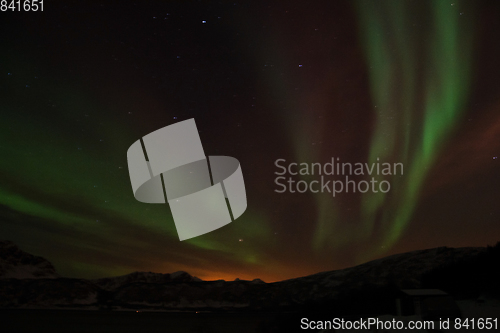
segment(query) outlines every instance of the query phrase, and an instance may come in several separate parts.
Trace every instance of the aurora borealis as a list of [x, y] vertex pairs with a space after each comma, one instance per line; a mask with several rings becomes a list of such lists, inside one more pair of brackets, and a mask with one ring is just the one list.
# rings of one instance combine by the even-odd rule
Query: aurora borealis
[[[260, 279], [270, 282], [346, 267], [391, 254], [440, 246], [483, 246], [500, 241], [500, 5], [495, 2], [436, 1], [278, 2], [194, 2], [149, 1], [123, 4], [117, 1], [58, 1], [45, 4], [44, 13], [2, 13], [0, 121], [0, 239], [12, 240], [24, 250], [49, 259], [62, 276], [91, 278], [124, 274], [134, 271], [172, 272], [182, 270], [204, 279]], [[180, 243], [168, 205], [143, 204], [133, 198], [125, 157], [128, 147], [139, 138], [159, 128], [194, 117], [206, 155], [231, 155], [240, 161], [247, 193], [247, 211], [229, 226]], [[390, 176], [391, 190], [387, 193], [344, 193], [335, 197], [327, 193], [276, 193], [276, 159], [299, 163], [328, 163], [334, 156], [349, 162], [373, 163], [377, 161], [403, 163], [405, 173]], [[312, 175], [297, 175], [297, 180], [313, 181]]]
[[[421, 8], [410, 2], [384, 2], [376, 4], [372, 2], [360, 2], [359, 7], [364, 25], [361, 30], [365, 35], [364, 40], [368, 62], [370, 69], [370, 83], [372, 99], [377, 106], [376, 124], [371, 144], [369, 159], [373, 161], [378, 157], [399, 159], [409, 166], [409, 174], [397, 185], [399, 196], [390, 198], [378, 198], [383, 194], [370, 194], [365, 196], [363, 205], [368, 231], [372, 228], [376, 214], [381, 211], [381, 224], [385, 234], [384, 241], [390, 245], [397, 241], [410, 219], [419, 197], [419, 192], [429, 167], [434, 163], [442, 147], [443, 141], [447, 139], [466, 106], [470, 82], [469, 72], [473, 29], [473, 20], [459, 20], [465, 11], [470, 16], [474, 17], [474, 9], [468, 8], [466, 3], [449, 3], [442, 1], [430, 2], [424, 13], [429, 21], [425, 27], [417, 26], [414, 20]], [[420, 43], [423, 38], [427, 43]], [[387, 206], [394, 207], [387, 211]]]

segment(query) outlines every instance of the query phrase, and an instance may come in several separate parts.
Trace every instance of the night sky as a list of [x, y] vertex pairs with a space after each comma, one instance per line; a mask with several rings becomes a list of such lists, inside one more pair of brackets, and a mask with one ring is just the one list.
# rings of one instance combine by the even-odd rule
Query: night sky
[[[0, 239], [12, 240], [22, 249], [50, 260], [62, 276], [92, 278], [125, 274], [135, 271], [172, 272], [182, 270], [203, 279], [260, 279], [270, 282], [348, 267], [391, 254], [442, 246], [458, 247], [494, 245], [500, 238], [500, 2], [475, 1], [311, 1], [249, 2], [187, 1], [52, 1], [45, 2], [43, 12], [0, 12]], [[147, 204], [134, 200], [127, 165], [127, 148], [139, 138], [164, 126], [194, 117], [206, 155], [229, 155], [240, 161], [249, 205], [245, 213], [229, 225], [190, 240], [180, 242], [167, 204]], [[291, 193], [278, 193], [276, 160], [283, 159], [288, 163], [328, 163], [333, 158], [352, 163], [403, 163], [405, 173], [380, 176], [392, 185], [387, 193]], [[287, 175], [283, 177], [309, 182], [320, 179], [318, 175]], [[354, 176], [359, 181], [372, 176]], [[344, 178], [325, 175], [330, 180]]]

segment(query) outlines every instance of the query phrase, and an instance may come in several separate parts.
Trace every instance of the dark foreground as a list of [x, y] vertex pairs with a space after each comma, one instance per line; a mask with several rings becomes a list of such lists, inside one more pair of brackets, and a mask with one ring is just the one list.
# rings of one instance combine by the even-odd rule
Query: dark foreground
[[291, 332], [300, 328], [300, 321], [296, 315], [273, 313], [228, 313], [144, 312], [122, 311], [92, 311], [70, 310], [8, 310], [2, 309], [0, 313], [1, 332], [93, 332], [164, 332], [183, 333], [266, 332]]

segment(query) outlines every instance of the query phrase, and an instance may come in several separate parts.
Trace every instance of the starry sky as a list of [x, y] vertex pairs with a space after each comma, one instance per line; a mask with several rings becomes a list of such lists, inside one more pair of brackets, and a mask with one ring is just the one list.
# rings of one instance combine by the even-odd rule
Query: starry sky
[[[1, 12], [0, 65], [0, 238], [12, 240], [25, 251], [48, 258], [62, 276], [92, 278], [125, 274], [135, 271], [172, 272], [182, 270], [206, 280], [262, 278], [267, 283], [351, 266], [392, 254], [435, 247], [487, 246], [500, 241], [500, 3], [485, 1], [360, 1], [246, 1], [53, 1], [45, 3], [43, 12]], [[249, 205], [243, 216], [217, 231], [179, 242], [169, 205], [140, 203], [133, 198], [125, 154], [132, 143], [156, 129], [194, 117], [206, 155], [230, 155], [240, 161]], [[355, 163], [402, 162], [405, 173], [381, 177], [392, 184], [388, 193], [312, 193], [278, 193], [276, 160], [283, 159], [288, 163], [328, 163], [333, 158]], [[286, 175], [307, 182], [319, 179], [317, 175]]]

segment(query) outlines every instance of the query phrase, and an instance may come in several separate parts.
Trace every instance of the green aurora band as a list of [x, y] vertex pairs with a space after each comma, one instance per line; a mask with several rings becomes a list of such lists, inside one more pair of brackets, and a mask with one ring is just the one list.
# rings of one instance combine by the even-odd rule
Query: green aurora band
[[[223, 236], [205, 235], [179, 244], [173, 220], [167, 205], [142, 204], [133, 198], [129, 180], [125, 154], [128, 145], [135, 139], [128, 128], [115, 122], [106, 116], [109, 112], [92, 99], [74, 89], [56, 83], [39, 88], [41, 92], [32, 94], [29, 106], [41, 110], [36, 119], [16, 110], [18, 105], [6, 105], [11, 117], [8, 122], [0, 122], [0, 139], [11, 144], [1, 146], [0, 175], [2, 182], [0, 189], [0, 204], [18, 213], [25, 219], [32, 217], [38, 221], [31, 227], [23, 221], [17, 224], [10, 223], [3, 226], [13, 240], [23, 248], [51, 259], [61, 274], [69, 276], [90, 277], [126, 274], [141, 265], [154, 270], [161, 270], [161, 266], [167, 259], [179, 261], [198, 260], [196, 253], [210, 266], [208, 250], [230, 261], [244, 262], [254, 267], [263, 255], [260, 250], [271, 234], [264, 215], [250, 209], [243, 218], [231, 224], [232, 231], [239, 235], [258, 239], [256, 246], [227, 246]], [[116, 261], [115, 254], [116, 249], [129, 258], [130, 266], [121, 262], [103, 266], [102, 260]], [[97, 140], [103, 138], [101, 148], [91, 148], [84, 142], [87, 137]], [[51, 239], [52, 248], [42, 250], [36, 246], [40, 239]], [[173, 250], [161, 246], [169, 243], [177, 245], [180, 249], [175, 249], [176, 259], [171, 259]], [[45, 99], [58, 100], [57, 108], [47, 109]], [[149, 260], [142, 253], [149, 250], [160, 253], [155, 257]], [[95, 120], [98, 116], [104, 125], [115, 124], [101, 129], [95, 127]], [[22, 63], [14, 69], [14, 73], [23, 73], [22, 68], [30, 68], [29, 64]], [[58, 120], [52, 122], [46, 114]], [[13, 91], [14, 96], [23, 92]], [[155, 246], [163, 251], [154, 250]], [[72, 260], [66, 260], [71, 254]]]
[[[359, 15], [361, 40], [363, 44], [369, 69], [371, 96], [376, 114], [375, 123], [370, 151], [369, 162], [390, 160], [405, 163], [405, 174], [391, 179], [392, 189], [389, 193], [367, 193], [363, 197], [362, 208], [365, 237], [369, 236], [376, 227], [381, 228], [383, 235], [379, 241], [386, 249], [376, 248], [381, 252], [385, 251], [401, 237], [411, 218], [416, 206], [427, 174], [446, 142], [461, 119], [466, 104], [470, 81], [472, 46], [472, 33], [471, 20], [464, 20], [462, 14], [473, 15], [473, 10], [464, 3], [441, 1], [429, 1], [426, 6], [404, 1], [358, 1], [357, 8]], [[427, 26], [418, 25], [413, 22], [428, 22]]]

